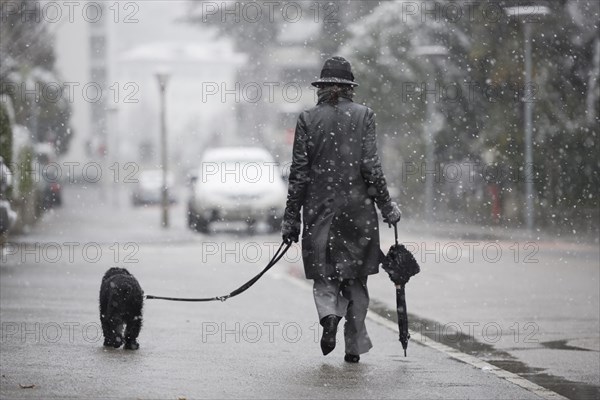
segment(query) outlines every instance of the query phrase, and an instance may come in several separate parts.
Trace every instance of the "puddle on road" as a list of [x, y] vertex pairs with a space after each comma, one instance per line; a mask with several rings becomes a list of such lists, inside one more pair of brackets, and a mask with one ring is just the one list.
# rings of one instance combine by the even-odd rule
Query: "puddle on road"
[[[484, 360], [493, 365], [518, 375], [528, 380], [571, 399], [588, 399], [593, 400], [600, 399], [600, 386], [571, 381], [564, 378], [544, 373], [544, 369], [530, 367], [505, 351], [497, 349], [488, 344], [477, 341], [474, 337], [458, 332], [451, 335], [439, 335], [439, 331], [429, 328], [442, 325], [435, 321], [418, 317], [409, 313], [408, 317], [411, 331], [416, 331], [430, 339]], [[389, 308], [381, 302], [371, 299], [370, 310], [383, 317], [397, 323], [397, 314], [395, 309]], [[580, 348], [567, 345], [566, 340], [562, 341], [540, 343], [545, 347], [553, 349], [589, 351]]]

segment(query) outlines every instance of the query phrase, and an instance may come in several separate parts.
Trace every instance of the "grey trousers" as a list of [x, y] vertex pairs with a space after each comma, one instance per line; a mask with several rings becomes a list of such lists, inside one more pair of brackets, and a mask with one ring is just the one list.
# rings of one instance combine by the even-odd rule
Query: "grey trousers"
[[337, 278], [320, 278], [314, 280], [313, 293], [318, 315], [320, 320], [325, 317], [332, 314], [341, 317], [345, 317], [344, 333], [345, 341], [345, 351], [349, 354], [359, 355], [367, 352], [372, 348], [372, 344], [366, 329], [365, 320], [369, 303], [369, 296], [367, 286], [367, 276], [356, 279], [341, 280]]

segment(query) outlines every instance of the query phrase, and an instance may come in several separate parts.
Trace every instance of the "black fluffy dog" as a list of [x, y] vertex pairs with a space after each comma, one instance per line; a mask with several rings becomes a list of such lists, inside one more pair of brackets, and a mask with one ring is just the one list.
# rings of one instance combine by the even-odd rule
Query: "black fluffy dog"
[[120, 347], [124, 342], [124, 348], [134, 350], [140, 348], [137, 340], [142, 324], [143, 292], [136, 278], [125, 269], [113, 267], [108, 270], [103, 277], [100, 292], [100, 316], [104, 337], [104, 346]]

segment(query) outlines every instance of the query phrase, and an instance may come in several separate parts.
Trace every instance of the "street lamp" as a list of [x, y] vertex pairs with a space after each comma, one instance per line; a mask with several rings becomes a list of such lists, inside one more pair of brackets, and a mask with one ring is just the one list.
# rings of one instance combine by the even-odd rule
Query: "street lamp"
[[109, 118], [108, 131], [106, 137], [108, 151], [108, 155], [104, 158], [109, 162], [107, 157], [111, 157], [112, 164], [110, 168], [116, 168], [113, 178], [112, 186], [113, 196], [113, 205], [118, 208], [119, 204], [119, 187], [120, 183], [119, 168], [119, 145], [118, 140], [119, 138], [117, 130], [117, 117], [119, 109], [115, 106], [112, 106], [106, 109]]
[[526, 201], [525, 214], [527, 229], [533, 231], [534, 219], [534, 215], [533, 196], [534, 198], [533, 177], [534, 172], [533, 165], [532, 128], [532, 121], [533, 103], [531, 99], [532, 92], [531, 81], [532, 70], [531, 27], [532, 22], [529, 18], [535, 16], [542, 16], [550, 13], [549, 8], [544, 6], [517, 6], [513, 7], [508, 7], [504, 9], [508, 16], [521, 19], [523, 23], [524, 41], [525, 69], [524, 106], [525, 158], [524, 174]]
[[[427, 87], [424, 94], [427, 105], [426, 113], [427, 119], [423, 126], [423, 134], [426, 145], [426, 165], [425, 178], [426, 182], [425, 193], [425, 219], [432, 222], [434, 211], [434, 188], [435, 174], [428, 174], [428, 166], [435, 169], [435, 137], [437, 130], [433, 125], [433, 119], [436, 113], [435, 98], [434, 92], [434, 101], [427, 101]], [[428, 57], [430, 61], [436, 57], [445, 57], [448, 53], [447, 48], [443, 46], [434, 45], [430, 46], [420, 46], [414, 49], [413, 55], [417, 56]], [[429, 67], [429, 73], [433, 75], [434, 69]], [[434, 86], [435, 88], [435, 79]]]
[[169, 225], [168, 206], [169, 208], [168, 199], [167, 172], [167, 148], [166, 115], [166, 87], [170, 76], [168, 72], [164, 71], [156, 72], [156, 76], [159, 84], [160, 94], [160, 113], [161, 137], [160, 141], [161, 153], [162, 177], [161, 204], [162, 213], [161, 226], [168, 229]]

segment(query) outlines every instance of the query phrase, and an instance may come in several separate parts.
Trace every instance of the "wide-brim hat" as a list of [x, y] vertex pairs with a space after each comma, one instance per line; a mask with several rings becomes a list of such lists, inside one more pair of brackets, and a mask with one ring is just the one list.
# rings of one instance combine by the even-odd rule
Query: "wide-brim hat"
[[354, 86], [359, 86], [354, 80], [354, 76], [352, 72], [351, 65], [345, 58], [339, 56], [335, 56], [326, 60], [321, 71], [320, 78], [310, 84], [317, 87], [322, 86], [322, 84], [344, 84]]

